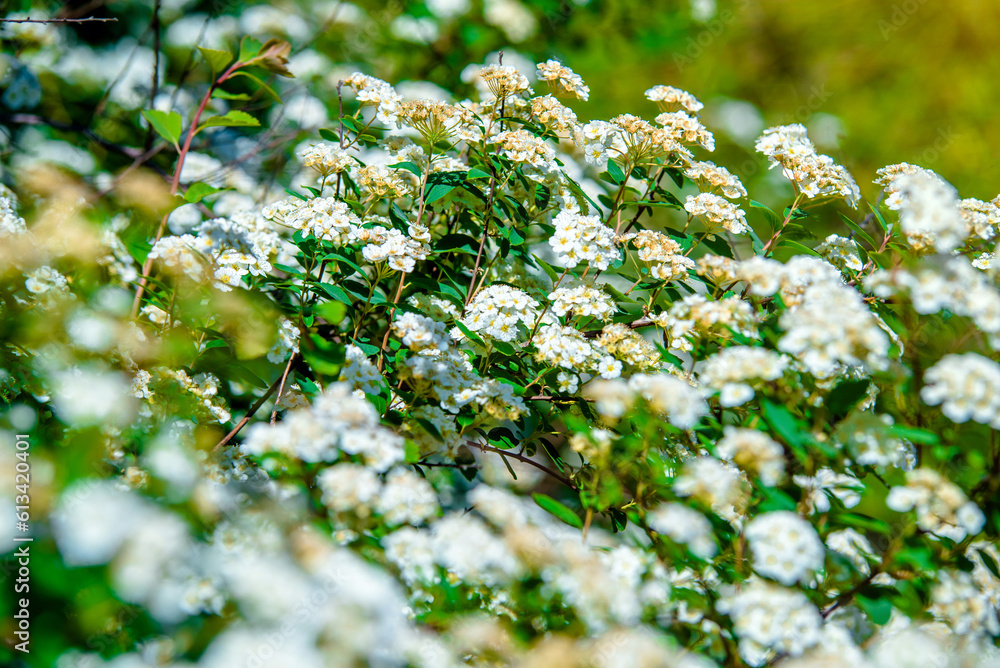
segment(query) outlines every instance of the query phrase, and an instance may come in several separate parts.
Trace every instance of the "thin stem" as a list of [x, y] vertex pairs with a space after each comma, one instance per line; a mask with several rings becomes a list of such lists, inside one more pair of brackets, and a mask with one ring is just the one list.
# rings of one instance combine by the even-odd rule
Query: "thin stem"
[[[237, 60], [225, 73], [212, 83], [202, 100], [193, 118], [188, 130], [184, 145], [179, 153], [172, 181], [170, 193], [172, 196], [176, 194], [179, 187], [179, 180], [185, 158], [190, 149], [201, 115], [206, 107], [215, 88], [229, 78], [243, 64]], [[131, 318], [135, 318], [139, 310], [143, 293], [148, 282], [148, 277], [152, 269], [153, 259], [147, 257], [142, 268], [142, 272], [131, 312]], [[166, 228], [168, 214], [164, 214], [153, 242], [153, 246], [161, 239]]]
[[484, 248], [492, 218], [494, 202], [497, 186], [495, 169], [491, 160], [490, 162], [490, 169], [491, 173], [490, 190], [486, 206], [486, 212], [483, 223], [483, 232], [476, 259], [469, 287], [463, 308], [467, 308], [475, 293], [476, 282]]
[[280, 381], [275, 399], [274, 406], [270, 420], [272, 426], [276, 422], [278, 410], [278, 405], [281, 399], [287, 377], [295, 360], [297, 353], [293, 352], [290, 356], [288, 362], [282, 375]]
[[[539, 315], [528, 337], [529, 342], [532, 340], [540, 325], [544, 316], [549, 308], [549, 304], [547, 303]], [[570, 267], [566, 267], [556, 282], [553, 287], [553, 291], [555, 291], [569, 271]]]
[[575, 491], [580, 490], [569, 478], [565, 477], [549, 468], [523, 455], [510, 451], [501, 449], [488, 445], [473, 441], [467, 441], [466, 444], [477, 448], [484, 452], [491, 452], [515, 459], [538, 469], [566, 485]]
[[[141, 276], [130, 314], [130, 319], [135, 319], [138, 314], [143, 294], [148, 282], [148, 278], [152, 268], [153, 258], [148, 256], [143, 264]], [[155, 247], [156, 243], [161, 239], [166, 228], [168, 216], [170, 214], [164, 214], [155, 236], [152, 246]]]
[[801, 202], [803, 194], [799, 193], [796, 196], [794, 201], [781, 225], [774, 233], [762, 250], [762, 256], [766, 257], [771, 247], [778, 238], [790, 221], [793, 214], [797, 209]]
[[639, 277], [631, 287], [626, 291], [625, 296], [627, 296], [642, 282], [643, 278], [644, 277], [640, 275]]
[[[158, 93], [160, 56], [161, 26], [159, 19], [160, 0], [155, 0], [153, 10], [153, 14], [150, 27], [153, 33], [154, 65], [152, 69], [150, 99], [150, 108], [154, 107], [155, 99]], [[146, 151], [150, 150], [152, 146], [154, 138], [154, 130], [151, 123], [148, 129], [144, 146]]]
[[179, 186], [179, 180], [184, 161], [189, 150], [194, 137], [197, 131], [200, 118], [206, 107], [215, 89], [224, 82], [229, 79], [236, 70], [242, 67], [243, 63], [237, 61], [230, 66], [219, 78], [210, 85], [208, 90], [202, 99], [193, 117], [186, 136], [184, 145], [179, 153], [178, 159], [171, 188], [171, 195], [176, 194]]
[[246, 415], [240, 421], [213, 449], [214, 452], [225, 445], [246, 425], [256, 412], [269, 398], [277, 389], [284, 378], [280, 378], [275, 381], [261, 398], [251, 406]]
[[395, 306], [401, 294], [405, 280], [406, 274], [400, 271], [400, 278], [398, 286], [391, 303], [393, 305], [388, 316], [387, 328], [381, 344], [380, 354], [378, 364], [378, 371], [382, 371], [385, 352], [387, 345], [395, 312]]
[[109, 22], [117, 22], [118, 18], [98, 18], [94, 17], [78, 18], [63, 18], [41, 19], [36, 20], [29, 18], [23, 19], [0, 19], [0, 23], [30, 23], [34, 24], [63, 23]]

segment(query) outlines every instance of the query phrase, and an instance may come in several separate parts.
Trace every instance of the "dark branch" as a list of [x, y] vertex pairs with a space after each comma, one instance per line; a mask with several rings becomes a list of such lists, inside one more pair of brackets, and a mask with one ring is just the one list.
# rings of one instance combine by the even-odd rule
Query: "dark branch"
[[78, 18], [63, 18], [41, 19], [31, 19], [30, 17], [25, 19], [0, 19], [0, 22], [15, 23], [47, 24], [51, 23], [55, 24], [72, 23], [101, 22], [117, 22], [118, 18], [98, 18], [94, 17]]
[[517, 453], [472, 441], [466, 441], [467, 446], [475, 447], [484, 452], [492, 452], [500, 455], [504, 457], [509, 457], [534, 467], [542, 471], [566, 485], [575, 491], [579, 489], [570, 479], [535, 461], [526, 456]]

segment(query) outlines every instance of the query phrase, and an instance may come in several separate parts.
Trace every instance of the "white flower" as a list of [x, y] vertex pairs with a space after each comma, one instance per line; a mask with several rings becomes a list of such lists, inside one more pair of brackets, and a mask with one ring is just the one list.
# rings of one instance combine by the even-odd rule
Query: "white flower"
[[983, 529], [986, 519], [980, 508], [966, 496], [960, 488], [932, 469], [920, 468], [906, 473], [906, 485], [891, 488], [886, 504], [890, 509], [900, 512], [916, 511], [918, 527], [924, 531], [934, 533], [958, 542], [970, 535], [976, 535]]
[[993, 361], [976, 353], [946, 355], [924, 375], [925, 384], [919, 396], [929, 405], [940, 405], [945, 416], [958, 424], [970, 420], [989, 425], [995, 429], [1000, 428], [1000, 365]]
[[598, 371], [602, 378], [607, 379], [611, 379], [619, 377], [621, 375], [622, 367], [622, 363], [610, 356], [605, 356], [597, 366]]
[[557, 215], [553, 221], [555, 232], [549, 239], [549, 243], [557, 254], [563, 266], [572, 267], [584, 262], [600, 270], [606, 270], [611, 264], [620, 258], [620, 253], [615, 246], [615, 232], [603, 224], [598, 216], [585, 216], [566, 209]]
[[803, 501], [810, 512], [827, 512], [831, 509], [830, 496], [836, 497], [848, 508], [856, 506], [860, 501], [859, 491], [864, 490], [864, 485], [855, 477], [847, 473], [839, 474], [828, 468], [821, 468], [814, 477], [799, 475], [793, 476], [793, 482], [803, 489]]
[[717, 605], [719, 611], [731, 616], [735, 633], [740, 640], [739, 647], [742, 659], [752, 666], [761, 666], [767, 663], [773, 652], [794, 657], [802, 655], [806, 650], [820, 642], [823, 620], [818, 611], [802, 593], [758, 581], [751, 581], [733, 594], [723, 597]]
[[353, 512], [366, 517], [371, 511], [371, 507], [382, 489], [382, 483], [372, 471], [366, 467], [350, 463], [343, 463], [323, 470], [317, 478], [317, 483], [322, 492], [322, 502], [335, 512]]
[[506, 342], [513, 341], [521, 335], [522, 328], [529, 328], [534, 325], [538, 306], [538, 302], [519, 289], [503, 284], [496, 284], [479, 291], [470, 304], [462, 321], [464, 325], [474, 332], [482, 332], [488, 336]]
[[393, 526], [404, 523], [416, 525], [425, 522], [435, 515], [438, 510], [437, 495], [429, 483], [422, 477], [410, 471], [402, 469], [394, 469], [388, 475], [375, 505], [377, 512], [381, 514], [388, 525]]
[[813, 526], [791, 511], [773, 511], [756, 516], [747, 526], [745, 531], [753, 556], [753, 568], [757, 572], [787, 585], [799, 582], [805, 583], [812, 573], [822, 568], [824, 559], [824, 547]]
[[756, 472], [766, 486], [776, 486], [783, 478], [785, 473], [784, 452], [781, 446], [763, 432], [752, 429], [741, 429], [726, 425], [724, 429], [724, 436], [719, 441], [716, 447], [716, 453], [720, 458], [732, 461], [745, 470]]
[[649, 514], [648, 521], [651, 528], [679, 543], [686, 544], [693, 554], [703, 559], [711, 559], [718, 551], [711, 524], [702, 514], [680, 503], [668, 503], [656, 509]]
[[52, 400], [53, 408], [57, 416], [68, 425], [76, 427], [101, 424], [122, 425], [132, 417], [136, 405], [130, 390], [131, 382], [119, 372], [102, 370], [98, 367], [86, 366], [72, 368], [54, 373], [52, 379], [53, 385]]
[[743, 210], [719, 196], [711, 193], [702, 193], [696, 196], [688, 196], [684, 205], [685, 210], [693, 216], [701, 216], [714, 225], [720, 225], [727, 231], [734, 234], [740, 234], [746, 232], [748, 228]]

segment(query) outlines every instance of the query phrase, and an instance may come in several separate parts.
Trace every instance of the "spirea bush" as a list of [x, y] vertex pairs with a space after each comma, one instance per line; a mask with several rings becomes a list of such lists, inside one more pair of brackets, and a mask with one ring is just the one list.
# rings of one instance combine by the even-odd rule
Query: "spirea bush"
[[[357, 72], [338, 80], [328, 104], [339, 111], [328, 127], [310, 127], [287, 165], [256, 172], [226, 163], [227, 145], [299, 120], [305, 111], [275, 102], [265, 115], [257, 101], [278, 96], [290, 49], [287, 42], [244, 40], [238, 53], [200, 48], [201, 67], [211, 78], [142, 113], [152, 141], [124, 170], [86, 180], [36, 158], [26, 163], [0, 199], [3, 386], [11, 429], [0, 441], [5, 471], [16, 468], [15, 432], [29, 432], [36, 624], [63, 666], [684, 666], [993, 666], [998, 661], [1000, 428], [1000, 302], [993, 250], [1000, 203], [966, 199], [933, 171], [904, 163], [885, 167], [869, 201], [845, 167], [817, 152], [801, 124], [769, 128], [754, 146], [790, 185], [788, 205], [776, 212], [751, 198], [738, 176], [706, 160], [715, 143], [694, 95], [663, 85], [645, 92], [661, 111], [653, 120], [626, 114], [581, 124], [570, 105], [597, 93], [559, 61], [539, 63], [533, 81], [503, 61], [474, 69], [477, 97], [454, 102], [402, 94], [385, 81]], [[0, 491], [6, 516], [22, 501], [11, 479]]]

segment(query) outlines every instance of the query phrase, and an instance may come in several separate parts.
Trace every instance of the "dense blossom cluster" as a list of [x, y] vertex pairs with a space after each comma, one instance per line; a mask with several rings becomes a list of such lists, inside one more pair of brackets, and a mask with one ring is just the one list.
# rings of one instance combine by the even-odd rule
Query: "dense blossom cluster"
[[[462, 100], [419, 82], [397, 87], [368, 74], [336, 72], [328, 101], [300, 92], [272, 115], [268, 132], [294, 127], [297, 159], [275, 175], [224, 163], [231, 131], [199, 135], [199, 154], [185, 149], [171, 188], [188, 196], [147, 238], [152, 197], [117, 173], [80, 181], [137, 205], [110, 220], [81, 185], [46, 190], [35, 171], [23, 169], [26, 197], [0, 190], [0, 276], [6, 337], [0, 392], [11, 405], [0, 417], [3, 433], [37, 429], [68, 444], [57, 456], [34, 444], [46, 530], [34, 536], [93, 587], [143, 611], [111, 630], [123, 657], [66, 650], [57, 665], [270, 666], [806, 666], [989, 665], [1000, 633], [999, 456], [993, 443], [1000, 424], [1000, 271], [994, 260], [999, 203], [966, 199], [931, 171], [902, 163], [879, 171], [886, 201], [836, 234], [811, 199], [858, 207], [862, 191], [844, 168], [817, 152], [801, 124], [765, 129], [756, 149], [784, 172], [795, 192], [784, 219], [753, 201], [738, 176], [702, 158], [716, 140], [697, 115], [705, 106], [688, 92], [662, 84], [645, 92], [660, 110], [654, 122], [629, 113], [581, 125], [568, 103], [591, 96], [584, 79], [554, 59], [534, 66], [509, 53], [507, 64], [472, 65], [463, 75], [479, 98]], [[68, 452], [99, 453], [98, 481], [60, 462]], [[259, 65], [281, 75], [286, 52], [278, 40], [261, 46]], [[499, 25], [523, 8], [513, 0], [488, 0], [484, 10]], [[198, 102], [175, 90], [153, 105], [192, 115]], [[470, 2], [427, 2], [433, 16], [460, 17]], [[205, 85], [205, 105], [247, 101]], [[1, 438], [0, 462], [14, 469], [16, 438]], [[253, 19], [288, 31], [277, 9]], [[75, 639], [91, 617], [73, 613]], [[0, 509], [14, 510], [9, 490], [0, 490]], [[312, 86], [331, 68], [319, 61]], [[416, 34], [427, 24], [396, 24]]]
[[756, 144], [756, 149], [768, 157], [772, 166], [781, 166], [785, 175], [796, 185], [798, 192], [808, 198], [841, 197], [856, 207], [860, 197], [860, 191], [854, 180], [844, 167], [838, 165], [828, 156], [816, 153], [815, 147], [809, 139], [805, 127], [799, 123], [767, 129]]
[[562, 264], [571, 268], [583, 262], [602, 270], [607, 269], [610, 264], [620, 258], [620, 252], [615, 246], [615, 236], [613, 231], [601, 222], [597, 216], [585, 216], [567, 210], [559, 213], [554, 219], [555, 233], [549, 240], [550, 245]]

